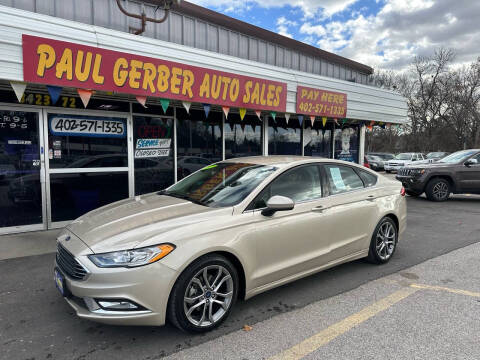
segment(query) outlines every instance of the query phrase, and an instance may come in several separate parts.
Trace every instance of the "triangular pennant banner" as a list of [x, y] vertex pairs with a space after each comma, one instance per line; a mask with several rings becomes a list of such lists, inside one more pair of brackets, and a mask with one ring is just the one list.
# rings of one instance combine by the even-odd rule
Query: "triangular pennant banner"
[[303, 121], [304, 117], [303, 115], [298, 115], [298, 118], [300, 126], [302, 126]]
[[62, 89], [62, 87], [57, 86], [53, 86], [47, 85], [47, 89], [49, 94], [50, 95], [52, 104], [55, 105], [57, 102], [60, 96]]
[[327, 122], [327, 117], [322, 117], [322, 124], [324, 128]]
[[348, 120], [345, 118], [343, 119], [342, 120], [342, 124], [343, 126], [346, 122]]
[[138, 95], [137, 94], [136, 99], [143, 107], [147, 107], [146, 106], [147, 97], [145, 96]]
[[255, 110], [255, 114], [256, 114], [259, 120], [261, 120], [261, 110]]
[[388, 129], [391, 127], [391, 123], [387, 123], [386, 126], [387, 130]]
[[276, 121], [276, 112], [271, 111], [273, 112], [270, 113], [274, 121]]
[[338, 120], [339, 119], [335, 118], [334, 119], [335, 124], [339, 125]]
[[288, 124], [291, 114], [287, 113], [285, 113], [286, 124]]
[[27, 84], [22, 82], [17, 82], [12, 81], [10, 84], [15, 93], [19, 103], [20, 101], [21, 103], [22, 98], [27, 86]]
[[310, 116], [311, 123], [312, 129], [314, 124], [315, 118], [315, 116]]
[[170, 100], [168, 99], [161, 98], [160, 100], [161, 106], [163, 110], [164, 114], [166, 114], [169, 106]]
[[191, 106], [191, 102], [183, 101], [182, 103], [188, 114], [189, 114], [189, 111]]
[[225, 118], [228, 118], [228, 116], [230, 108], [225, 106], [223, 106], [222, 109], [225, 115]]
[[375, 122], [373, 121], [371, 121], [369, 125], [369, 126], [373, 126]]
[[246, 114], [246, 109], [244, 108], [239, 108], [239, 112], [241, 120], [243, 120]]
[[83, 103], [85, 108], [87, 107], [90, 99], [93, 93], [93, 90], [81, 89], [77, 89], [77, 93], [78, 93]]
[[205, 116], [207, 119], [211, 108], [211, 105], [209, 104], [203, 104], [204, 112], [205, 112]]

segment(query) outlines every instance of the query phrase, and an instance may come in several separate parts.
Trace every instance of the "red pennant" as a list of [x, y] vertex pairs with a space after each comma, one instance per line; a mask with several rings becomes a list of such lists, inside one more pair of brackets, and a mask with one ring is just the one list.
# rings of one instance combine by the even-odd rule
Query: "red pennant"
[[90, 99], [94, 92], [92, 91], [94, 90], [82, 89], [77, 89], [77, 93], [78, 93], [83, 103], [85, 108], [87, 107]]
[[142, 106], [146, 108], [146, 104], [147, 98], [146, 96], [137, 95], [136, 98], [136, 99]]

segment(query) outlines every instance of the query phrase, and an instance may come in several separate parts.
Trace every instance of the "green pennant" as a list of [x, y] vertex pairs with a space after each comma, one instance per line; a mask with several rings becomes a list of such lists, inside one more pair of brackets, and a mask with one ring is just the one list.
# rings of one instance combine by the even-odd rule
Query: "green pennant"
[[161, 98], [160, 101], [164, 114], [166, 114], [169, 106], [170, 101], [169, 99], [165, 99]]
[[274, 121], [276, 121], [276, 112], [271, 111], [273, 112], [270, 113]]
[[345, 118], [343, 119], [342, 120], [342, 127], [347, 121], [347, 119]]

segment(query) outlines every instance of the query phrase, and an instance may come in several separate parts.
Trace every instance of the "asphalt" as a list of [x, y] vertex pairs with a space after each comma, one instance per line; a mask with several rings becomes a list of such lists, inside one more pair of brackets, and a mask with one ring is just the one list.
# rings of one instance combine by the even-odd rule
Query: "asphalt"
[[[388, 275], [397, 273], [414, 265], [475, 243], [480, 242], [480, 198], [472, 196], [457, 196], [444, 203], [432, 203], [423, 198], [408, 198], [408, 229], [394, 257], [387, 265], [375, 266], [362, 261], [357, 261], [334, 268], [262, 294], [246, 302], [240, 301], [227, 321], [219, 329], [204, 335], [185, 334], [170, 326], [157, 328], [149, 327], [118, 327], [102, 325], [78, 319], [56, 290], [52, 278], [53, 254], [25, 257], [0, 261], [0, 345], [2, 349], [0, 359], [98, 359], [102, 358], [121, 359], [158, 359], [170, 354], [174, 358], [182, 358], [181, 352], [212, 340], [220, 341], [224, 335], [233, 334], [247, 324], [254, 327], [264, 321], [288, 315], [308, 305], [328, 300]], [[287, 332], [295, 334], [296, 327]], [[258, 338], [259, 347], [264, 339]], [[443, 302], [437, 306], [446, 306]], [[407, 301], [415, 300], [413, 296]]]

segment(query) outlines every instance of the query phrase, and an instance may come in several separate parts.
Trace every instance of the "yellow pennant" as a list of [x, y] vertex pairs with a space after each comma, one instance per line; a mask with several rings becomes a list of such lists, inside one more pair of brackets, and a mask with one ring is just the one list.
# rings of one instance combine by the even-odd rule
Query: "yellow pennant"
[[239, 108], [239, 112], [241, 120], [243, 120], [246, 114], [246, 109], [244, 108]]

